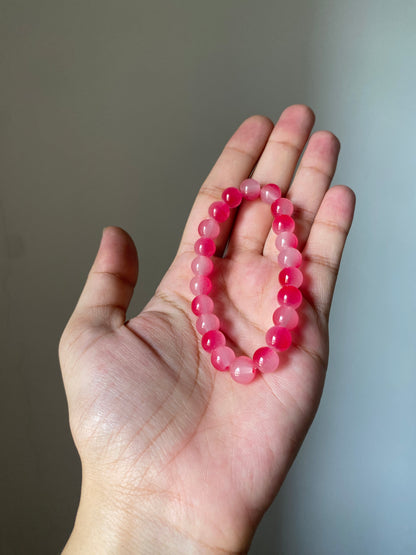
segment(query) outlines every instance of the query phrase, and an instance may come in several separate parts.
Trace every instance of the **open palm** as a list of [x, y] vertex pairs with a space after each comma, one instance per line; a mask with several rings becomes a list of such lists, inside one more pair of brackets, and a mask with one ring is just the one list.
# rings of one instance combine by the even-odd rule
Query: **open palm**
[[[266, 117], [254, 116], [245, 121], [231, 138], [196, 198], [177, 255], [154, 295], [141, 314], [125, 322], [126, 312], [138, 276], [137, 252], [130, 237], [119, 228], [107, 228], [80, 300], [63, 334], [60, 345], [60, 358], [69, 407], [71, 429], [83, 465], [83, 491], [99, 491], [113, 511], [131, 514], [128, 535], [133, 535], [134, 523], [155, 520], [180, 539], [183, 546], [189, 541], [199, 546], [198, 551], [240, 552], [246, 550], [259, 520], [275, 496], [312, 421], [321, 396], [328, 356], [328, 316], [342, 251], [353, 216], [354, 196], [350, 189], [339, 185], [328, 190], [335, 169], [339, 148], [338, 140], [329, 132], [316, 132], [310, 139], [296, 173], [295, 168], [313, 127], [314, 117], [310, 109], [299, 105], [286, 108], [275, 127]], [[223, 188], [236, 186], [254, 170], [253, 177], [262, 183], [276, 182], [295, 204], [295, 218], [304, 264], [303, 303], [299, 309], [300, 319], [290, 350], [281, 355], [280, 367], [275, 373], [260, 375], [247, 387], [233, 381], [227, 372], [217, 372], [210, 363], [210, 356], [202, 350], [190, 305], [192, 297], [189, 287], [198, 223], [207, 216], [209, 204], [220, 199]], [[268, 207], [257, 201], [244, 204], [223, 227], [216, 243], [213, 298], [223, 333], [237, 354], [251, 355], [263, 344], [276, 302], [279, 269]], [[140, 536], [135, 545], [140, 548]]]

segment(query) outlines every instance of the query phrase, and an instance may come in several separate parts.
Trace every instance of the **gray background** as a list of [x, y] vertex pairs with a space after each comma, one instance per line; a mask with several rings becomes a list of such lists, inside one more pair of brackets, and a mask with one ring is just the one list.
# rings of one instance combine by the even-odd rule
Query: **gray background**
[[289, 103], [307, 103], [317, 114], [316, 129], [331, 129], [343, 144], [335, 182], [349, 184], [357, 194], [356, 218], [344, 256], [331, 319], [332, 340], [329, 373], [320, 411], [282, 490], [258, 530], [251, 550], [252, 554], [410, 554], [416, 552], [415, 401], [416, 384], [414, 215], [415, 211], [415, 100], [416, 2], [297, 0], [291, 2], [219, 0], [207, 2], [112, 1], [0, 0], [0, 181], [1, 438], [1, 554], [58, 553], [71, 531], [80, 489], [80, 464], [69, 432], [66, 402], [57, 359], [58, 339], [78, 296], [95, 253], [104, 225], [124, 226], [136, 241], [141, 261], [141, 279], [130, 311], [131, 315], [143, 306], [171, 261], [196, 192], [229, 136], [244, 118], [257, 112], [275, 119]]

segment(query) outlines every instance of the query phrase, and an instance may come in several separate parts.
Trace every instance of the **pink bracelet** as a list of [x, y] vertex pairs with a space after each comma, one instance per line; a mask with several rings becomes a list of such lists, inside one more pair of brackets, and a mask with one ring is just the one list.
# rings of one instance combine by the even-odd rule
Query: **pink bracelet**
[[[289, 199], [282, 197], [280, 188], [274, 184], [261, 185], [256, 180], [249, 178], [242, 182], [239, 189], [231, 186], [222, 192], [222, 201], [213, 202], [209, 208], [209, 218], [203, 220], [199, 225], [198, 230], [200, 237], [195, 243], [194, 249], [197, 256], [193, 259], [191, 267], [195, 275], [190, 283], [190, 288], [195, 297], [192, 302], [192, 311], [198, 318], [196, 324], [197, 331], [202, 335], [202, 348], [210, 354], [213, 367], [220, 371], [229, 371], [235, 381], [246, 384], [251, 382], [259, 371], [263, 373], [274, 372], [279, 366], [279, 351], [286, 351], [292, 343], [291, 332], [298, 324], [299, 318], [296, 310], [302, 302], [302, 295], [299, 289], [304, 278], [299, 268], [302, 261], [302, 254], [297, 250], [298, 240], [294, 233], [295, 223], [292, 217], [293, 205]], [[273, 315], [273, 325], [265, 334], [266, 345], [256, 350], [252, 359], [246, 356], [236, 356], [233, 350], [227, 346], [224, 334], [220, 330], [220, 320], [214, 313], [214, 303], [209, 294], [212, 288], [212, 283], [209, 277], [213, 269], [212, 257], [216, 249], [214, 240], [220, 233], [220, 224], [228, 219], [231, 209], [239, 206], [243, 199], [254, 200], [260, 197], [263, 202], [271, 205], [271, 211], [274, 218], [272, 228], [277, 235], [275, 243], [279, 252], [278, 260], [282, 268], [279, 274], [280, 289], [277, 296], [279, 305]]]

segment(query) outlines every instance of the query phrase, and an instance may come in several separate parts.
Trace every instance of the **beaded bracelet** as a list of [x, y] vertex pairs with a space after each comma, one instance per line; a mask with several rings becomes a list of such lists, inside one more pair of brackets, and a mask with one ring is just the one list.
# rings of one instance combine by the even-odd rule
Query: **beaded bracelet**
[[[194, 276], [190, 283], [190, 288], [195, 297], [192, 302], [192, 311], [197, 316], [196, 329], [202, 336], [201, 344], [204, 350], [211, 354], [211, 361], [214, 368], [220, 371], [229, 371], [233, 379], [240, 383], [248, 384], [254, 379], [258, 371], [265, 373], [274, 372], [279, 366], [279, 352], [287, 350], [292, 343], [291, 332], [298, 324], [299, 318], [296, 310], [302, 302], [302, 295], [299, 289], [304, 278], [299, 268], [302, 261], [302, 254], [297, 250], [298, 240], [294, 233], [295, 223], [292, 217], [293, 205], [290, 200], [281, 196], [281, 190], [277, 185], [270, 183], [261, 187], [258, 181], [250, 178], [244, 180], [239, 188], [229, 187], [222, 192], [222, 201], [213, 202], [209, 207], [209, 218], [203, 220], [199, 225], [198, 230], [200, 237], [195, 243], [194, 249], [197, 256], [193, 260], [191, 266]], [[220, 320], [214, 313], [214, 303], [209, 294], [212, 288], [212, 283], [209, 276], [213, 270], [213, 262], [211, 258], [216, 250], [214, 240], [220, 233], [220, 224], [228, 219], [231, 209], [239, 206], [243, 199], [254, 200], [260, 197], [263, 202], [270, 204], [273, 217], [272, 229], [277, 234], [275, 245], [279, 252], [278, 261], [282, 267], [278, 277], [281, 287], [277, 296], [279, 305], [273, 314], [273, 325], [265, 334], [266, 345], [256, 350], [252, 358], [245, 356], [236, 356], [233, 350], [227, 346], [225, 336], [220, 330]]]

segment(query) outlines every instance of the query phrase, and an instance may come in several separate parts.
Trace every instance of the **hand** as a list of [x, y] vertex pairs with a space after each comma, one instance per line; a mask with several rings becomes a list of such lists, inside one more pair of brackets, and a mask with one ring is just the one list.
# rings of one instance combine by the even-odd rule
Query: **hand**
[[[197, 196], [191, 212], [176, 257], [154, 295], [141, 314], [126, 322], [126, 313], [138, 275], [137, 251], [130, 237], [118, 227], [107, 228], [77, 306], [62, 335], [59, 353], [68, 402], [71, 431], [82, 462], [83, 478], [81, 500], [74, 531], [66, 547], [67, 551], [104, 552], [240, 552], [247, 550], [257, 524], [276, 495], [315, 414], [322, 393], [328, 357], [328, 317], [342, 250], [352, 221], [355, 195], [346, 186], [328, 188], [335, 170], [340, 142], [329, 131], [312, 134], [295, 175], [295, 167], [311, 132], [315, 117], [308, 107], [297, 105], [286, 108], [275, 127], [268, 119], [257, 115], [246, 120], [230, 139]], [[239, 185], [255, 167], [253, 177], [263, 183], [276, 182], [294, 203], [297, 234], [303, 256], [304, 284], [299, 326], [293, 334], [293, 342], [276, 373], [260, 375], [249, 385], [236, 384], [227, 372], [217, 372], [211, 365], [209, 355], [202, 350], [191, 308], [190, 269], [199, 221], [205, 218], [211, 201], [220, 200], [222, 188]], [[214, 303], [229, 345], [239, 353], [251, 356], [264, 342], [264, 333], [270, 326], [278, 289], [278, 267], [269, 207], [258, 201], [243, 204], [228, 227], [224, 223], [217, 242]]]

